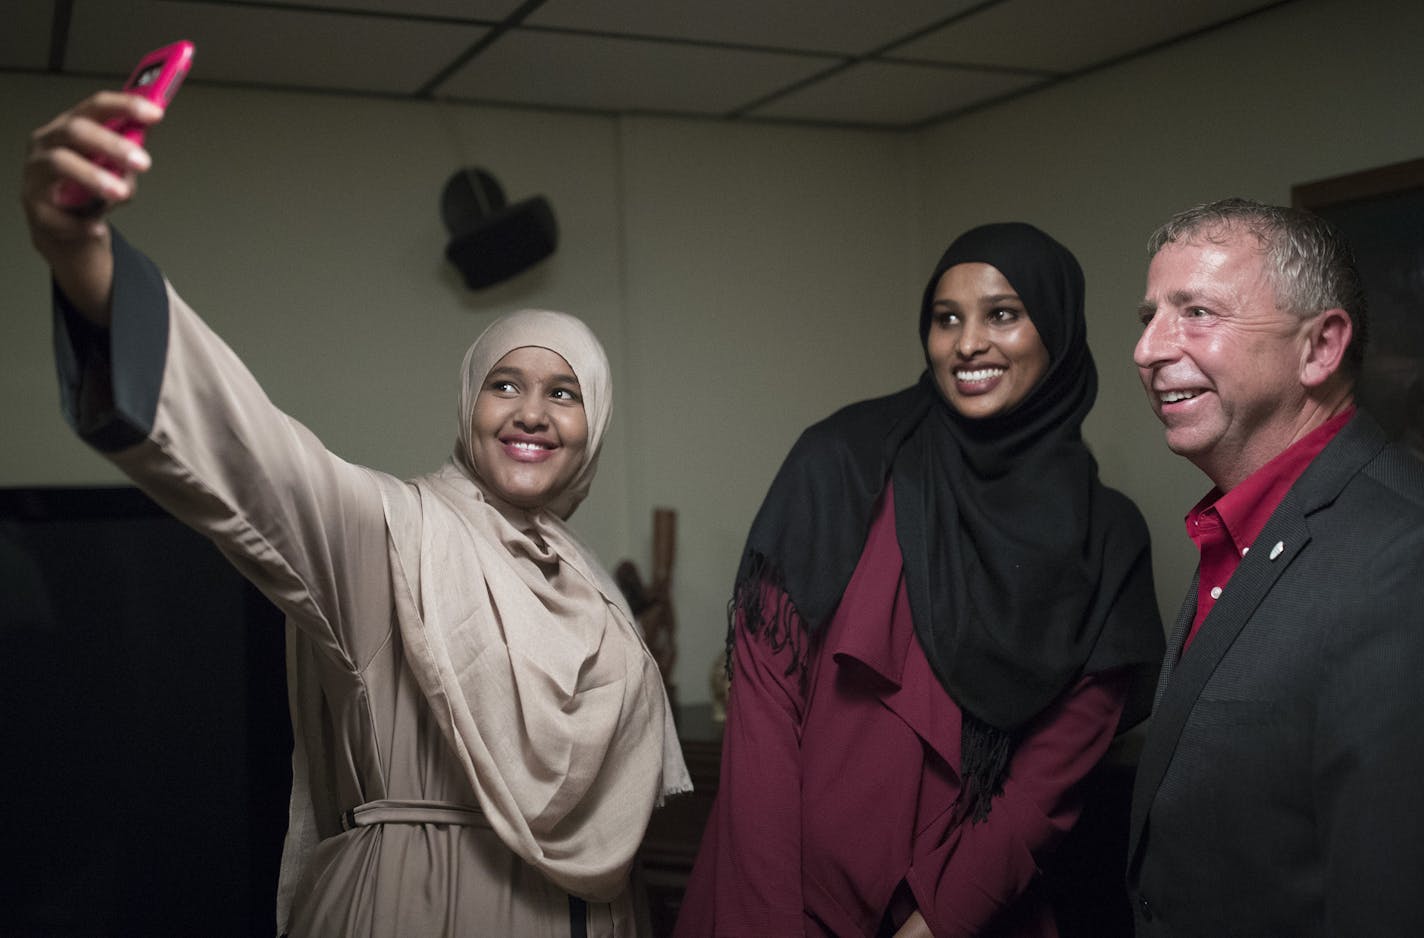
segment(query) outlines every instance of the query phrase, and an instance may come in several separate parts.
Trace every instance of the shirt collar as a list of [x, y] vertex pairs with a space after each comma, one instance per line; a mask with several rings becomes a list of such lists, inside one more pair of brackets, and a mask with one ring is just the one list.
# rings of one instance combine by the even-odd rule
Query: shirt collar
[[1225, 494], [1215, 487], [1189, 511], [1186, 520], [1189, 532], [1197, 529], [1194, 521], [1216, 518], [1224, 526], [1238, 550], [1250, 547], [1291, 487], [1314, 459], [1354, 415], [1357, 409], [1351, 406], [1294, 443]]

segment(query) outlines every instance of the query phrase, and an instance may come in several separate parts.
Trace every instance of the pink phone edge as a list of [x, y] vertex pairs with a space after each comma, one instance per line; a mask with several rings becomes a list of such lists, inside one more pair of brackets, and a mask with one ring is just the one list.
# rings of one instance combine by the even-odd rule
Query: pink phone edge
[[[141, 58], [124, 84], [122, 90], [140, 95], [166, 109], [167, 103], [143, 92], [149, 89], [137, 89], [133, 86], [140, 75], [159, 62], [167, 64], [160, 79], [150, 87], [155, 91], [181, 83], [191, 68], [195, 46], [190, 40], [179, 40], [150, 51]], [[73, 183], [66, 182], [60, 187], [59, 203], [69, 209], [80, 209], [94, 204], [98, 199]], [[136, 124], [110, 123], [111, 127], [134, 143], [142, 145], [145, 138], [145, 128]], [[100, 159], [97, 163], [110, 169], [115, 169], [108, 160]]]

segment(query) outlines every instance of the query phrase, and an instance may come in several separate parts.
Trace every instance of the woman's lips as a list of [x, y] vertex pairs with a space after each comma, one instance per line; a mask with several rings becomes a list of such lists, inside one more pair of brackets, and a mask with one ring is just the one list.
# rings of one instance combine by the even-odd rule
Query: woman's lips
[[953, 371], [957, 391], [967, 396], [971, 396], [988, 393], [994, 389], [1006, 373], [1007, 369], [1002, 366], [978, 366], [973, 368], [957, 368]]
[[523, 462], [541, 462], [551, 457], [556, 448], [554, 444], [536, 440], [502, 439], [501, 443], [505, 452], [513, 459]]

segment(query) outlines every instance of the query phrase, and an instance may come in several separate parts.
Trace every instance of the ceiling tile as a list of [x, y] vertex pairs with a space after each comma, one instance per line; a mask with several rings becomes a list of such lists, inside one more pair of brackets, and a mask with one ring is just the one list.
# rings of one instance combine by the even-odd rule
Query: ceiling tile
[[1004, 0], [892, 51], [895, 58], [1071, 72], [1121, 56], [1273, 4], [1280, 0], [1193, 0], [1189, 2], [1153, 3], [1146, 9], [1140, 0]]
[[384, 93], [411, 93], [489, 31], [483, 27], [265, 8], [134, 0], [121, 3], [76, 0], [65, 70], [87, 73], [126, 74], [141, 53], [183, 37], [197, 44], [193, 79]]
[[[0, 69], [48, 73], [55, 10], [72, 12], [60, 72], [121, 80], [140, 53], [178, 38], [191, 38], [199, 47], [194, 80], [294, 89], [327, 89], [356, 94], [415, 95], [452, 68], [439, 93], [462, 100], [601, 111], [758, 117], [888, 127], [914, 126], [1195, 32], [1288, 0], [1180, 0], [1145, 5], [1139, 0], [760, 0], [198, 0], [71, 0], [4, 0], [5, 11], [0, 40]], [[527, 10], [528, 19], [506, 32], [490, 33], [491, 26]]]
[[1012, 93], [1045, 81], [1040, 76], [956, 68], [881, 62], [864, 62], [750, 112], [749, 117], [890, 126], [912, 126], [956, 110]]
[[679, 112], [694, 114], [725, 114], [834, 64], [834, 60], [821, 57], [512, 29], [456, 73], [437, 90], [440, 97], [614, 111]]
[[6, 7], [4, 15], [5, 30], [0, 35], [0, 67], [18, 69], [44, 69], [48, 63], [51, 29], [54, 12], [54, 0], [13, 0]]
[[531, 25], [689, 39], [702, 41], [853, 55], [866, 54], [951, 16], [983, 0], [899, 0], [869, 4], [861, 0], [722, 0], [598, 0], [548, 0], [526, 20]]
[[521, 5], [522, 0], [264, 0], [268, 3], [294, 7], [315, 7], [348, 11], [355, 10], [409, 17], [436, 17], [459, 20], [501, 21]]

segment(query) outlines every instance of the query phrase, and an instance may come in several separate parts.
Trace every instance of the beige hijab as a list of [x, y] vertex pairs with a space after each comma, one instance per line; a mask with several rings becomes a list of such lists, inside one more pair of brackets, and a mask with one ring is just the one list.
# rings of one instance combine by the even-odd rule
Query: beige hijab
[[[691, 789], [660, 675], [615, 584], [564, 523], [589, 490], [612, 407], [608, 361], [595, 336], [580, 320], [559, 312], [523, 311], [501, 318], [488, 328], [465, 354], [459, 408], [459, 442], [452, 463], [412, 483], [384, 482], [382, 494], [392, 539], [397, 615], [408, 661], [496, 833], [509, 848], [568, 892], [602, 902], [625, 889], [628, 871], [654, 806], [667, 794]], [[575, 478], [543, 508], [525, 511], [500, 501], [487, 490], [472, 454], [470, 427], [476, 397], [490, 369], [511, 350], [539, 346], [561, 355], [578, 378], [589, 428], [588, 448]]]

